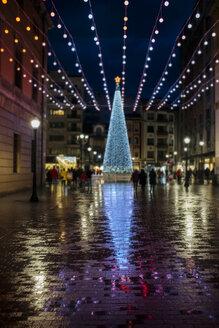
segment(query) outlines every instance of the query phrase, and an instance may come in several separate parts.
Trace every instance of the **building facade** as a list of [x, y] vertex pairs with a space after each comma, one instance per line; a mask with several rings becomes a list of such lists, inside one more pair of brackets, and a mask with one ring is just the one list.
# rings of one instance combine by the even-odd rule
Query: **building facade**
[[140, 169], [144, 167], [149, 167], [153, 166], [159, 168], [163, 166], [169, 166], [169, 163], [173, 164], [177, 159], [174, 153], [176, 149], [176, 144], [175, 113], [171, 111], [164, 110], [160, 111], [153, 110], [145, 111], [143, 107], [136, 116], [136, 114], [130, 115], [126, 117], [127, 127], [131, 154], [134, 168]]
[[[64, 109], [57, 109], [53, 102], [48, 101], [47, 106], [47, 141], [46, 145], [47, 161], [46, 159], [47, 165], [51, 167], [52, 163], [57, 163], [59, 158], [66, 157], [71, 158], [72, 164], [71, 166], [74, 167], [81, 164], [80, 162], [82, 156], [82, 160], [85, 159], [85, 144], [88, 140], [83, 140], [78, 137], [82, 134], [83, 128], [83, 112], [80, 106], [76, 103], [75, 99], [63, 81], [60, 74], [56, 71], [52, 71], [54, 72], [50, 72], [50, 76], [62, 90], [67, 99], [74, 105], [73, 109], [65, 107]], [[71, 81], [77, 89], [82, 97], [84, 97], [84, 88], [80, 77], [70, 77]], [[50, 92], [55, 95], [54, 89], [51, 89]]]
[[186, 30], [185, 37], [187, 38], [182, 42], [181, 53], [181, 73], [192, 58], [192, 65], [186, 70], [184, 79], [182, 79], [181, 90], [182, 97], [179, 109], [178, 126], [178, 135], [179, 133], [178, 147], [181, 159], [185, 159], [184, 145], [183, 139], [188, 136], [191, 140], [188, 149], [188, 154], [190, 165], [195, 170], [202, 170], [208, 168], [215, 171], [219, 177], [219, 136], [218, 132], [219, 128], [219, 99], [218, 90], [219, 68], [218, 70], [219, 28], [218, 20], [219, 14], [219, 5], [217, 1], [211, 0], [201, 0], [192, 18], [192, 28]]
[[31, 119], [38, 118], [41, 122], [37, 135], [37, 178], [39, 184], [43, 181], [44, 173], [45, 147], [45, 126], [44, 121], [46, 110], [46, 105], [44, 93], [42, 92], [44, 88], [44, 80], [42, 76], [47, 68], [47, 51], [44, 37], [50, 25], [50, 21], [47, 15], [45, 5], [39, 0], [25, 0], [21, 1], [8, 1], [5, 5], [1, 1], [0, 8], [0, 193], [6, 193], [31, 187], [32, 183], [32, 149], [34, 134], [31, 124]]

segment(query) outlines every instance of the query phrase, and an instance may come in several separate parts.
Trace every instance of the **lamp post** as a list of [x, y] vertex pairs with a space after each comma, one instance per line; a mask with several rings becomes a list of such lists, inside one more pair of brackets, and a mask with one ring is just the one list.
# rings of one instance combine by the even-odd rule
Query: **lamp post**
[[89, 137], [88, 135], [80, 134], [81, 135], [77, 136], [77, 143], [81, 144], [80, 145], [80, 165], [82, 169], [83, 161], [83, 145], [87, 143]]
[[88, 156], [89, 160], [88, 164], [89, 166], [89, 170], [90, 168], [90, 153], [92, 149], [89, 145], [89, 147], [87, 149], [89, 157]]
[[177, 166], [176, 163], [177, 165], [176, 161], [177, 153], [178, 155], [177, 151], [174, 151], [173, 156], [174, 154], [174, 161], [175, 171], [175, 175], [177, 170]]
[[38, 129], [40, 125], [40, 121], [38, 119], [34, 119], [31, 121], [31, 125], [34, 130], [33, 150], [33, 159], [32, 157], [33, 163], [33, 176], [32, 191], [32, 195], [30, 199], [30, 202], [38, 202], [37, 190], [36, 179], [36, 158], [37, 140], [37, 129]]
[[[188, 164], [188, 147], [185, 147], [184, 150], [186, 154], [186, 170], [185, 183], [185, 187], [188, 188], [189, 186], [189, 179]], [[187, 136], [184, 140], [184, 143], [188, 146], [190, 142], [190, 138], [188, 137]]]
[[204, 141], [200, 141], [199, 143], [201, 150], [201, 161], [200, 170], [200, 174], [199, 183], [202, 184], [204, 183], [204, 172], [203, 157], [203, 151]]

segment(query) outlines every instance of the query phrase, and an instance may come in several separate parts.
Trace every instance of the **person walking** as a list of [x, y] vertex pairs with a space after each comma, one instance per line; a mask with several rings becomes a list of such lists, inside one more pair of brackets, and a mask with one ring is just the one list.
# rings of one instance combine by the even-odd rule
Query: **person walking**
[[154, 169], [153, 168], [150, 172], [149, 176], [150, 182], [151, 192], [154, 191], [154, 187], [156, 184], [156, 173]]
[[67, 179], [67, 173], [64, 167], [63, 170], [61, 172], [62, 186], [65, 190], [65, 188]]
[[137, 169], [135, 169], [133, 173], [132, 172], [131, 181], [132, 181], [134, 186], [134, 189], [137, 193], [137, 189], [139, 177], [139, 173]]
[[58, 180], [58, 172], [55, 166], [53, 166], [53, 170], [52, 168], [51, 173], [52, 183], [55, 187], [56, 188], [58, 182], [57, 178]]
[[142, 188], [143, 189], [144, 189], [147, 181], [147, 175], [145, 171], [143, 170], [145, 169], [141, 169], [141, 171], [139, 175], [139, 182]]

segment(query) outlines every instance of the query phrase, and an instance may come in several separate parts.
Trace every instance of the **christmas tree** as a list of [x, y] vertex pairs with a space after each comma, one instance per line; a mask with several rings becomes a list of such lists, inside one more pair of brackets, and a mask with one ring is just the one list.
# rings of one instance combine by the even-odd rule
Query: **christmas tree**
[[120, 89], [119, 85], [120, 79], [118, 76], [115, 80], [116, 82], [116, 88], [114, 98], [112, 111], [110, 121], [106, 147], [104, 157], [103, 168], [103, 172], [109, 174], [123, 174], [132, 172], [132, 164], [129, 143], [128, 139], [126, 123], [123, 108], [121, 97]]

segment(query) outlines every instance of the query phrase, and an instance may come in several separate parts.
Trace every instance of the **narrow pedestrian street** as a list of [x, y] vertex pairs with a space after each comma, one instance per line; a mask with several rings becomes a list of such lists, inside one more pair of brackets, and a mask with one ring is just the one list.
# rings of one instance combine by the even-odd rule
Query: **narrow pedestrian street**
[[47, 188], [39, 192], [40, 203], [29, 203], [29, 193], [14, 194], [0, 199], [1, 216], [0, 255], [0, 327], [161, 327], [219, 327], [219, 242], [218, 238], [219, 226], [219, 212], [218, 207], [219, 189], [210, 185], [191, 185], [187, 194], [182, 185], [158, 185], [152, 195], [147, 187], [143, 192], [140, 187], [135, 194], [131, 183], [95, 183], [91, 192], [65, 189], [65, 193], [58, 185], [56, 192]]

